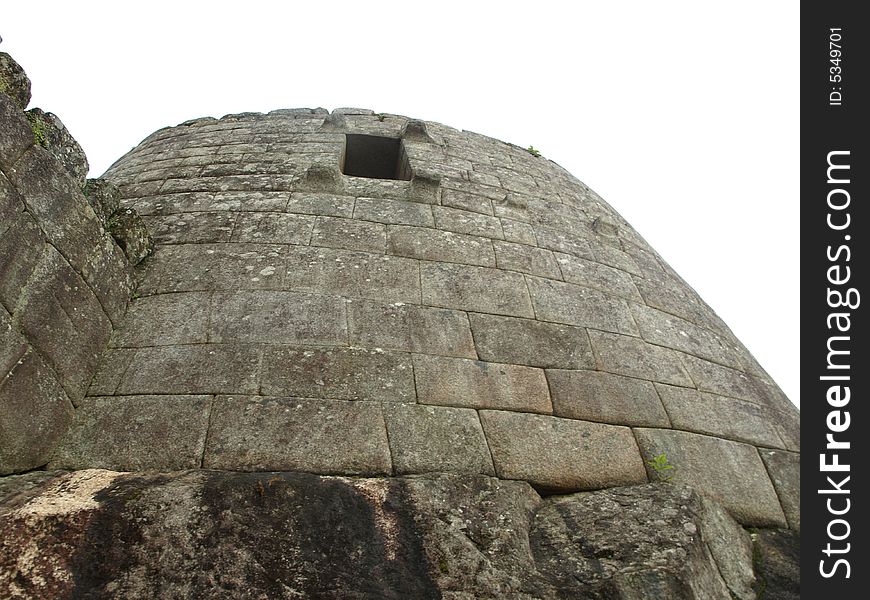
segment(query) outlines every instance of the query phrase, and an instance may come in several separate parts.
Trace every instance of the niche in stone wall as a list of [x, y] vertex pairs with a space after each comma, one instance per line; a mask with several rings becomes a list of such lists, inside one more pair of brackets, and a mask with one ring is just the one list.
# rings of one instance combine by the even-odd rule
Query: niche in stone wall
[[377, 179], [410, 180], [412, 175], [408, 158], [401, 139], [359, 134], [346, 134], [346, 140], [341, 162], [341, 170], [343, 174], [351, 176]]

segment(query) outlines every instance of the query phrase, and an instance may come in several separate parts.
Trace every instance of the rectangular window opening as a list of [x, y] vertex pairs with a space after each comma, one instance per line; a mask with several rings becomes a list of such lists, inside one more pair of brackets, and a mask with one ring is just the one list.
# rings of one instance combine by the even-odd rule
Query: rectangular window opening
[[341, 170], [343, 174], [351, 176], [380, 179], [411, 180], [411, 171], [408, 159], [401, 139], [359, 134], [346, 134], [346, 140], [341, 162]]

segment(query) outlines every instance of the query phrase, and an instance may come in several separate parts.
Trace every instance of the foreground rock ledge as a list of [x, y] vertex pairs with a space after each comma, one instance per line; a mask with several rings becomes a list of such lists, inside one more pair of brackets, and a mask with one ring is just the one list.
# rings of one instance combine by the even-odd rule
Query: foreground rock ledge
[[542, 498], [528, 484], [476, 475], [434, 474], [400, 478], [359, 479], [284, 472], [252, 473], [209, 471], [134, 474], [102, 470], [33, 472], [0, 480], [0, 597], [178, 598], [231, 597], [242, 598], [547, 598], [682, 599], [755, 598], [751, 538], [719, 505], [680, 485], [652, 484]]

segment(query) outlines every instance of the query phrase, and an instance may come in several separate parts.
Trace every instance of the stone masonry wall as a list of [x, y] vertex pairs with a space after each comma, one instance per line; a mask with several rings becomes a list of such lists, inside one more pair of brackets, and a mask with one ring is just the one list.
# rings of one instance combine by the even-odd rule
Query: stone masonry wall
[[103, 227], [83, 193], [88, 166], [84, 154], [55, 115], [35, 109], [25, 112], [30, 96], [30, 82], [19, 66], [6, 53], [0, 53], [0, 475], [28, 470], [45, 465], [56, 444], [69, 425], [76, 405], [82, 400], [113, 329], [123, 318], [132, 288], [132, 270], [127, 258]]
[[[718, 500], [743, 524], [798, 527], [799, 413], [717, 316], [602, 198], [555, 164], [510, 144], [440, 125], [363, 110], [300, 109], [195, 120], [156, 132], [118, 162], [105, 175], [122, 190], [124, 205], [140, 211], [157, 243], [155, 254], [140, 267], [138, 292], [50, 466], [59, 469], [170, 470], [198, 468], [244, 471], [305, 471], [317, 474], [383, 476], [450, 471], [527, 481], [542, 492], [565, 492], [644, 483], [668, 475]], [[412, 177], [409, 181], [346, 176], [341, 171], [347, 133], [401, 138]], [[655, 469], [648, 461], [663, 453], [674, 470]]]

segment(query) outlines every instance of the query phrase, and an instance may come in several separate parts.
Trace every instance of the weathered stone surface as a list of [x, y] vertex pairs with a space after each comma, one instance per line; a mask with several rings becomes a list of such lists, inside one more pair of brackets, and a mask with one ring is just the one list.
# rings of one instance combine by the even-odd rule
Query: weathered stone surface
[[537, 244], [534, 229], [531, 225], [523, 222], [504, 218], [500, 219], [505, 240], [511, 242], [525, 244], [533, 246]]
[[357, 400], [413, 402], [415, 396], [413, 367], [407, 354], [376, 349], [372, 350], [354, 348], [306, 349], [278, 346], [265, 346], [261, 390], [265, 395]]
[[148, 263], [146, 273], [138, 288], [140, 295], [184, 291], [202, 291], [248, 289], [282, 289], [286, 248], [278, 245], [228, 243], [224, 244], [191, 244], [159, 247]]
[[490, 475], [495, 474], [490, 454], [477, 413], [473, 409], [438, 407], [395, 403], [384, 407], [390, 447], [396, 474], [405, 474], [435, 472], [460, 472]]
[[680, 359], [699, 390], [737, 398], [758, 404], [763, 403], [764, 398], [753, 379], [747, 374], [742, 371], [723, 366], [697, 357], [690, 354], [681, 354]]
[[780, 447], [782, 444], [762, 408], [752, 403], [707, 393], [700, 393], [693, 389], [656, 384], [657, 389], [674, 428], [717, 436], [723, 438], [746, 442], [760, 446]]
[[601, 330], [632, 335], [637, 335], [637, 329], [632, 318], [631, 312], [624, 300], [592, 289], [542, 278], [527, 277], [528, 285], [537, 318], [548, 321], [588, 327]]
[[[634, 432], [644, 457], [649, 460], [664, 453], [674, 470], [668, 472], [674, 482], [688, 485], [720, 502], [736, 520], [745, 525], [771, 527], [786, 527], [786, 520], [773, 486], [755, 447], [746, 444], [687, 432], [656, 429], [636, 428]], [[647, 463], [647, 469], [652, 480], [660, 479], [661, 475]]]
[[25, 110], [31, 99], [31, 82], [22, 68], [8, 53], [0, 52], [0, 94], [4, 94], [14, 101], [19, 109]]
[[[238, 598], [476, 598], [483, 599], [589, 598], [623, 600], [658, 597], [680, 600], [751, 599], [752, 563], [742, 551], [748, 546], [745, 533], [718, 508], [683, 486], [643, 485], [542, 500], [527, 484], [476, 475], [443, 474], [386, 479], [354, 479], [285, 472], [243, 473], [220, 471], [133, 474], [93, 469], [79, 472], [38, 472], [0, 480], [0, 526], [10, 534], [0, 539], [0, 594], [36, 597], [202, 597], [217, 593]], [[761, 574], [766, 593], [797, 588], [788, 570], [796, 565], [795, 543], [781, 532], [761, 532], [755, 539], [764, 561]], [[39, 547], [38, 561], [21, 549]], [[722, 560], [731, 560], [736, 568], [722, 570]], [[717, 553], [717, 548], [732, 548], [729, 555]]]
[[229, 242], [235, 223], [235, 214], [227, 212], [194, 212], [192, 213], [178, 213], [169, 215], [147, 216], [142, 218], [146, 228], [154, 241], [158, 244], [179, 244]]
[[319, 216], [316, 221], [311, 238], [311, 245], [350, 250], [355, 250], [378, 253], [384, 253], [386, 244], [386, 230], [383, 224], [332, 217]]
[[551, 491], [569, 491], [645, 483], [647, 477], [638, 447], [630, 428], [546, 416], [503, 411], [481, 410], [480, 416], [498, 476], [502, 478], [524, 480], [541, 489]]
[[547, 369], [546, 374], [552, 396], [554, 415], [568, 418], [624, 425], [658, 427], [670, 427], [670, 421], [653, 384], [645, 380], [621, 376], [599, 371]]
[[133, 300], [128, 311], [128, 317], [120, 328], [116, 330], [110, 342], [111, 347], [138, 347], [168, 345], [202, 343], [208, 341], [209, 311], [212, 294], [205, 292], [183, 292], [142, 297]]
[[297, 192], [293, 191], [287, 203], [285, 210], [290, 213], [299, 213], [313, 215], [321, 215], [351, 218], [354, 208], [354, 197], [320, 193]]
[[776, 490], [790, 529], [800, 532], [800, 455], [792, 452], [764, 449], [759, 449], [759, 453], [765, 465]]
[[100, 364], [89, 386], [87, 393], [92, 396], [113, 395], [117, 389], [124, 374], [134, 358], [136, 352], [136, 348], [108, 348], [101, 354]]
[[132, 208], [121, 208], [112, 215], [108, 222], [107, 229], [124, 253], [131, 265], [136, 265], [153, 252], [154, 245], [153, 240], [143, 220]]
[[148, 347], [139, 349], [125, 372], [117, 389], [119, 395], [173, 394], [253, 394], [259, 391], [259, 370], [261, 350], [259, 346], [240, 344], [197, 344]]
[[436, 207], [432, 208], [437, 228], [448, 231], [497, 239], [502, 239], [504, 237], [499, 219], [478, 213], [446, 207]]
[[598, 369], [617, 374], [682, 386], [692, 386], [693, 382], [689, 377], [677, 354], [669, 349], [647, 343], [638, 338], [590, 330], [589, 335]]
[[[727, 598], [754, 599], [751, 547], [748, 534], [715, 504], [706, 501], [688, 487], [648, 484], [572, 495], [545, 501], [536, 514], [530, 534], [530, 543], [538, 568], [565, 591], [575, 588], [579, 580], [598, 592], [584, 597], [605, 598]], [[730, 550], [729, 554], [711, 552], [708, 540], [719, 540], [721, 548]], [[737, 572], [722, 572], [722, 564], [736, 564], [742, 568]]]
[[76, 182], [80, 188], [84, 187], [89, 166], [84, 152], [81, 147], [68, 131], [59, 118], [51, 112], [47, 113], [38, 108], [30, 109], [26, 114], [34, 133], [35, 141], [44, 148], [61, 164], [63, 168]]
[[403, 226], [391, 226], [388, 230], [387, 253], [395, 255], [421, 259], [491, 267], [495, 266], [496, 262], [490, 239], [433, 229]]
[[8, 178], [18, 191], [29, 212], [35, 219], [46, 236], [75, 269], [81, 269], [94, 248], [100, 245], [103, 234], [102, 226], [82, 194], [81, 187], [58, 165], [57, 161], [40, 146], [33, 146], [21, 157], [15, 169], [6, 173]]
[[573, 369], [593, 367], [594, 363], [586, 331], [581, 328], [526, 319], [473, 313], [469, 316], [478, 354], [481, 360], [500, 363], [508, 363], [542, 367]]
[[0, 384], [0, 476], [44, 466], [52, 451], [69, 425], [73, 412], [73, 408], [63, 388], [49, 368], [37, 353], [28, 348], [3, 374]]
[[70, 398], [76, 400], [83, 396], [89, 381], [97, 366], [100, 352], [105, 348], [110, 336], [112, 325], [97, 299], [81, 277], [57, 251], [53, 246], [46, 245], [43, 255], [22, 294], [15, 317], [31, 345], [46, 359], [58, 375], [60, 381]]
[[155, 469], [177, 470], [201, 467], [212, 396], [187, 395], [183, 396], [160, 395], [153, 396], [90, 397], [79, 402], [68, 430], [51, 459], [50, 468], [64, 469], [101, 468], [128, 471]]
[[28, 148], [34, 145], [34, 135], [31, 129], [30, 124], [13, 99], [4, 94], [0, 93], [0, 166], [4, 172], [13, 167]]
[[565, 281], [619, 296], [634, 302], [640, 302], [642, 299], [631, 277], [628, 273], [600, 263], [566, 254], [556, 253], [555, 257]]
[[103, 226], [107, 226], [110, 218], [120, 207], [120, 203], [121, 193], [117, 186], [105, 179], [87, 179], [83, 192], [85, 197]]
[[436, 306], [505, 315], [534, 318], [534, 314], [523, 276], [519, 274], [481, 267], [436, 263], [424, 263], [419, 266], [424, 303]]
[[552, 251], [528, 245], [495, 240], [493, 243], [499, 268], [508, 270], [517, 271], [547, 278], [561, 280], [562, 275]]
[[420, 303], [420, 281], [417, 261], [405, 258], [326, 248], [298, 248], [292, 252], [287, 262], [285, 284], [288, 289], [318, 293], [331, 293], [354, 298], [369, 298], [385, 301]]
[[231, 241], [246, 243], [267, 243], [271, 244], [280, 243], [303, 245], [309, 244], [315, 219], [313, 216], [266, 212], [240, 212], [237, 217], [232, 233]]
[[344, 345], [348, 340], [344, 302], [341, 298], [293, 292], [260, 290], [246, 291], [217, 292], [212, 295], [208, 317], [207, 339], [212, 342], [260, 342], [282, 344]]
[[365, 300], [347, 300], [347, 311], [350, 345], [363, 347], [392, 349], [470, 358], [477, 358], [468, 318], [464, 312], [398, 303], [382, 303]]
[[414, 369], [418, 401], [423, 404], [478, 408], [490, 408], [549, 414], [553, 411], [543, 370], [529, 367], [485, 362], [458, 358], [451, 358], [414, 354]]
[[423, 227], [434, 227], [434, 220], [430, 206], [416, 203], [409, 203], [395, 200], [372, 198], [358, 198], [353, 209], [353, 218], [368, 221], [372, 221], [392, 225], [405, 225]]
[[800, 600], [800, 539], [799, 532], [780, 529], [763, 529], [751, 533], [755, 550], [755, 565], [758, 581], [759, 597], [765, 600]]
[[632, 307], [635, 319], [643, 337], [646, 341], [678, 350], [721, 364], [737, 368], [741, 366], [738, 356], [737, 349], [716, 333], [675, 316], [635, 303]]
[[0, 237], [0, 302], [8, 311], [14, 311], [26, 283], [36, 266], [43, 251], [44, 236], [36, 223], [27, 213], [16, 211], [6, 223], [7, 227]]
[[215, 400], [210, 421], [208, 444], [205, 451], [203, 466], [207, 468], [262, 471], [286, 470], [326, 473], [375, 475], [392, 473], [392, 466], [381, 404], [374, 402], [356, 402], [291, 398], [273, 398], [234, 396], [218, 396]]

